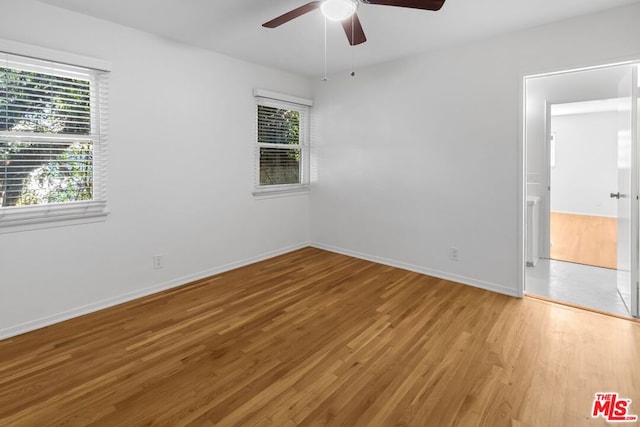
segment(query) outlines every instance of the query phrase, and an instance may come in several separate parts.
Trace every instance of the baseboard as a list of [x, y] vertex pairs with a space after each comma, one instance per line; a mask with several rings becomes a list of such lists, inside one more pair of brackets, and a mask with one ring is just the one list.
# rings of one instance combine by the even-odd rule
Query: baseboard
[[389, 266], [403, 269], [430, 276], [455, 282], [474, 287], [514, 297], [521, 298], [518, 294], [517, 290], [500, 285], [471, 278], [464, 276], [427, 268], [399, 261], [371, 255], [316, 242], [311, 242], [310, 246], [320, 249], [369, 261]]
[[241, 260], [171, 280], [149, 287], [59, 313], [32, 321], [26, 322], [0, 330], [0, 340], [9, 338], [94, 312], [180, 286], [218, 274], [291, 252], [309, 246], [381, 264], [416, 272], [422, 274], [447, 280], [518, 298], [517, 291], [503, 286], [458, 275], [422, 267], [394, 260], [345, 249], [316, 242], [294, 245]]
[[89, 304], [63, 312], [3, 329], [0, 329], [0, 340], [9, 338], [77, 317], [88, 314], [160, 292], [185, 285], [192, 282], [271, 258], [310, 246], [308, 242], [302, 244], [294, 245], [241, 260], [178, 278], [145, 288], [94, 303]]

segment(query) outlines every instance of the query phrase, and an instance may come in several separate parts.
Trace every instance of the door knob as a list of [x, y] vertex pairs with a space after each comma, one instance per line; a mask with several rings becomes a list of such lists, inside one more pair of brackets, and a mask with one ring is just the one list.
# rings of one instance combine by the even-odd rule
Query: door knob
[[613, 198], [620, 199], [621, 195], [619, 191], [618, 193], [610, 193], [610, 198]]

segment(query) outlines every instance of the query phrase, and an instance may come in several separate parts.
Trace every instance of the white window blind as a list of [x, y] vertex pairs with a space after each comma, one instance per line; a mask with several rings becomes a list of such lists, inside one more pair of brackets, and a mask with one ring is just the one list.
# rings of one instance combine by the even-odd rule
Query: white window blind
[[106, 206], [106, 174], [108, 73], [100, 71], [0, 52], [0, 227], [63, 219], [81, 218], [104, 214]]
[[256, 193], [262, 192], [287, 191], [305, 189], [308, 185], [309, 145], [309, 106], [271, 98], [257, 96], [257, 105]]

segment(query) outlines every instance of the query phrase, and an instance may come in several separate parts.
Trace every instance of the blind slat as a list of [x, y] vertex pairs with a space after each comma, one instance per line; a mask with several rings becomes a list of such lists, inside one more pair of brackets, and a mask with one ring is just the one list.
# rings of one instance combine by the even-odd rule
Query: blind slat
[[[34, 78], [29, 75], [12, 75], [3, 71], [4, 69], [0, 69], [0, 79], [3, 83], [3, 90], [8, 93], [19, 93], [23, 92], [32, 94], [37, 93], [42, 93], [48, 95], [68, 95], [72, 93], [77, 96], [84, 97], [90, 97], [89, 81], [69, 83], [52, 80], [39, 80]], [[13, 77], [20, 80], [12, 80], [7, 77]]]

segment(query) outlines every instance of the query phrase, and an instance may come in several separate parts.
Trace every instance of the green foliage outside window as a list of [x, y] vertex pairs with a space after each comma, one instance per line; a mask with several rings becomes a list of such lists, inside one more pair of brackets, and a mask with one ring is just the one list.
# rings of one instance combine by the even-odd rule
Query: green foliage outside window
[[[24, 135], [20, 140], [0, 137], [0, 207], [66, 202], [92, 199], [93, 187], [93, 147], [90, 140], [79, 142], [69, 138], [65, 140], [64, 135], [76, 137], [89, 136], [91, 132], [90, 82], [49, 74], [0, 67], [0, 130], [13, 135]], [[61, 135], [54, 140], [38, 136]]]
[[[300, 130], [300, 113], [297, 111], [261, 105], [258, 105], [258, 142], [265, 145], [260, 146], [260, 186], [300, 183], [301, 175], [301, 167]], [[269, 147], [268, 144], [290, 145], [292, 148], [276, 147]]]

